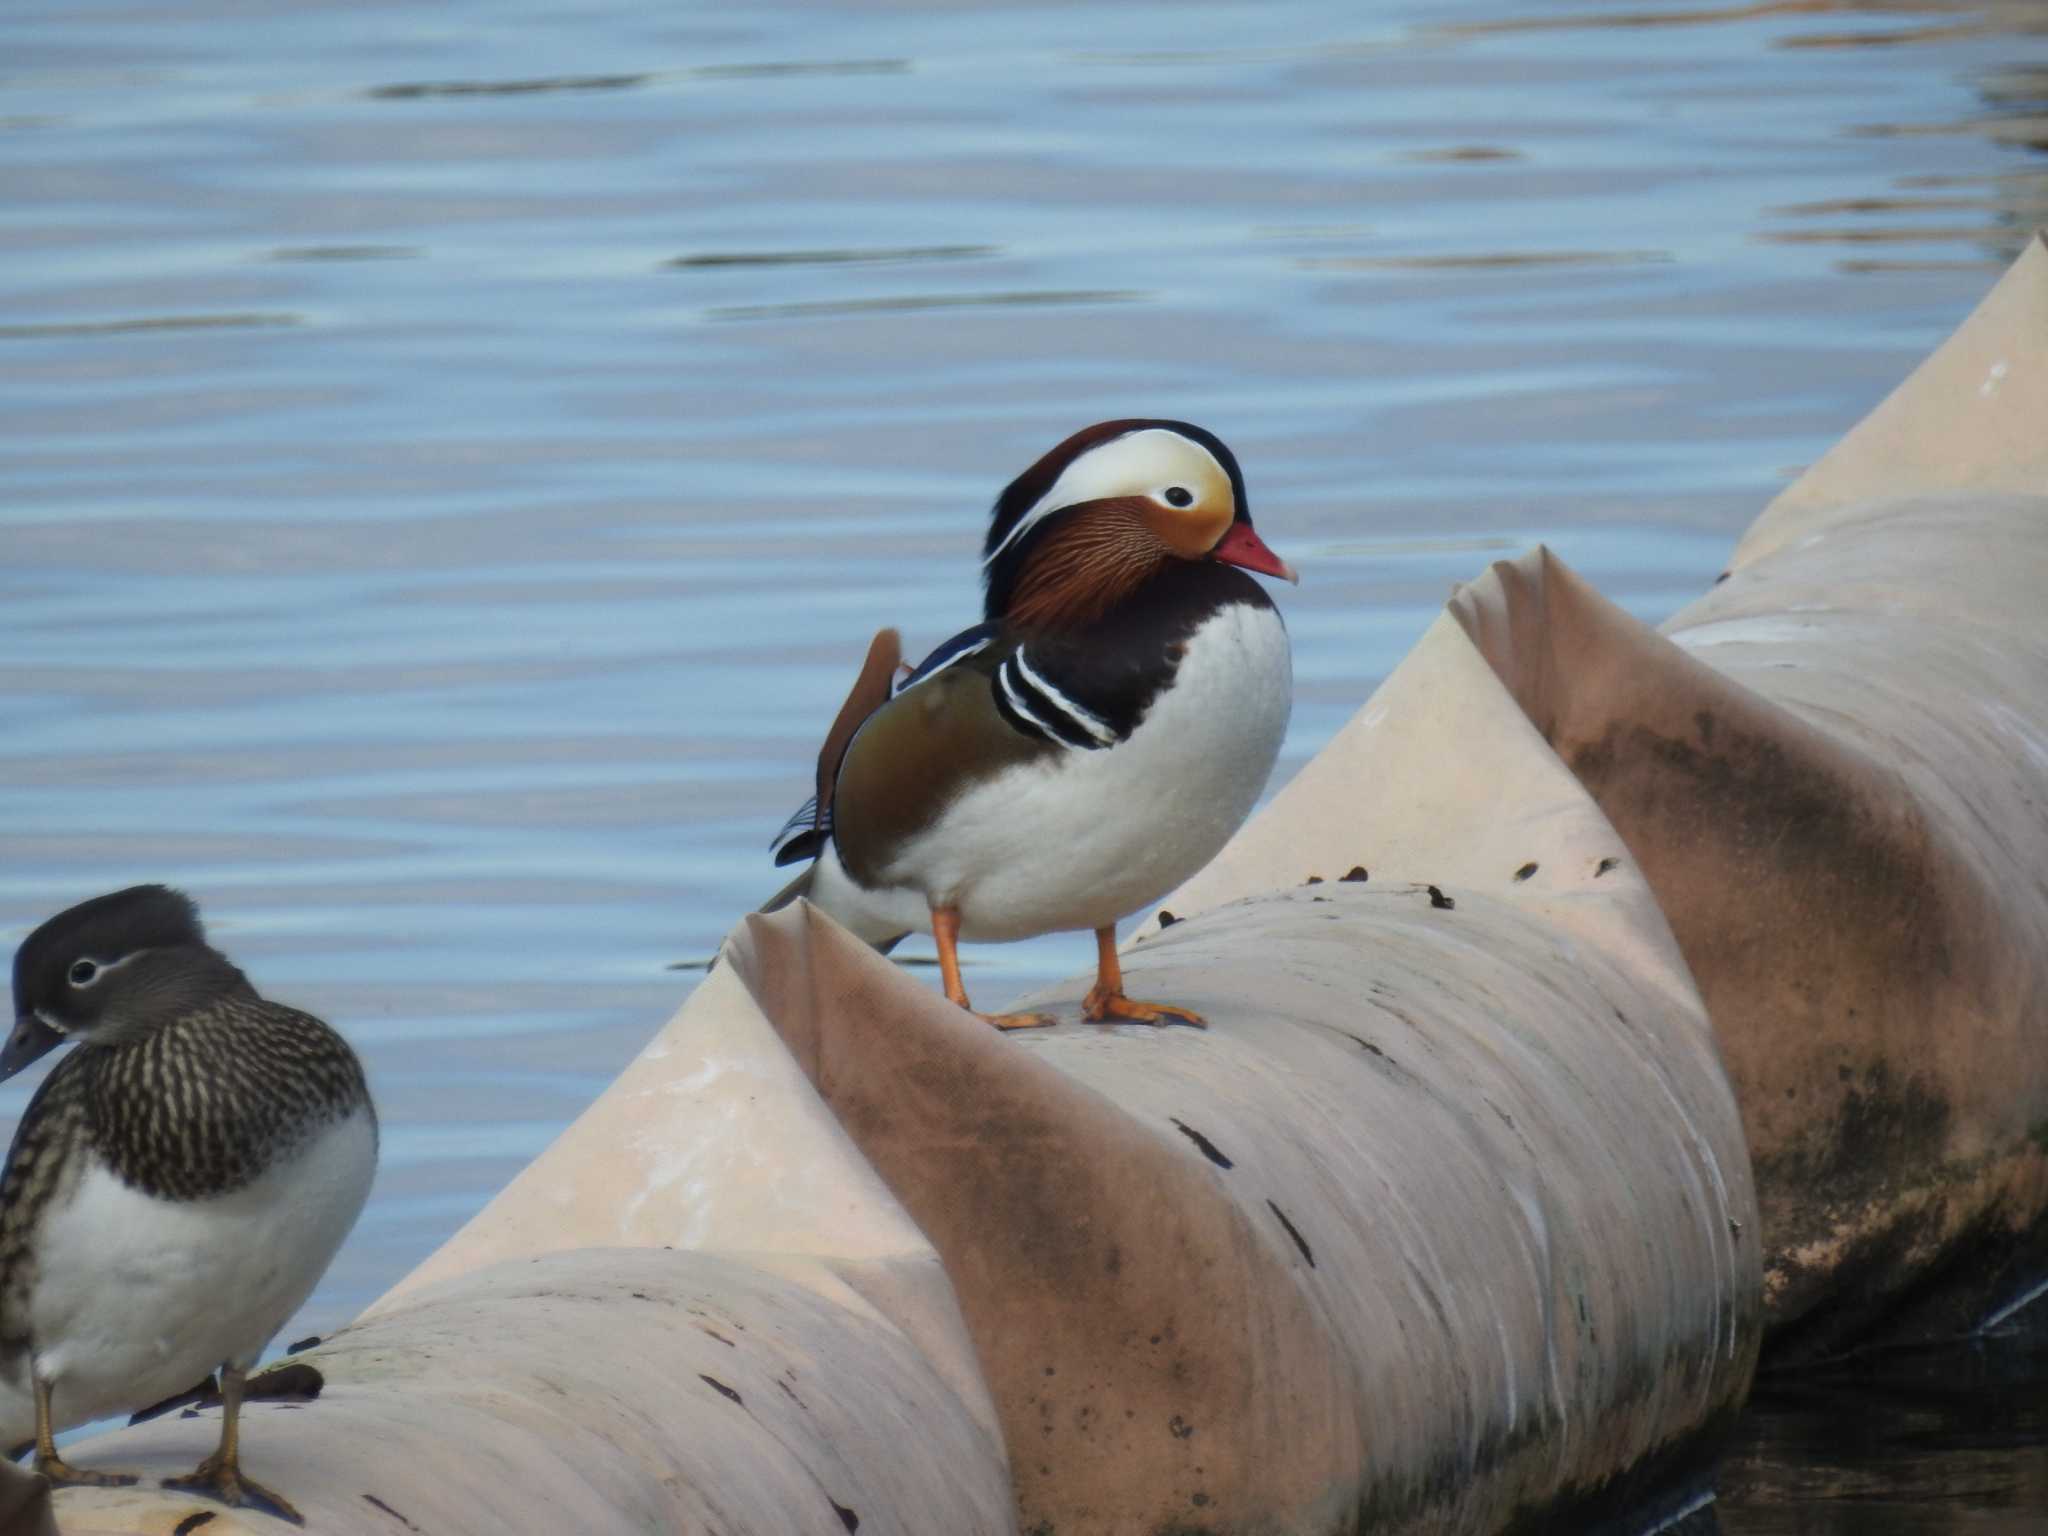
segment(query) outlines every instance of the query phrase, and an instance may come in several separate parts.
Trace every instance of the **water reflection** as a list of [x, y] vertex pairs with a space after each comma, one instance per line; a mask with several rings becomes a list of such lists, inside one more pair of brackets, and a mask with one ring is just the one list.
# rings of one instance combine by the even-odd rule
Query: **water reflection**
[[970, 308], [1067, 307], [1140, 302], [1149, 296], [1136, 290], [1027, 290], [941, 294], [900, 294], [853, 299], [800, 301], [777, 304], [722, 306], [706, 309], [705, 318], [720, 320], [795, 319], [871, 313], [903, 313]]
[[509, 96], [630, 89], [646, 84], [651, 77], [644, 74], [565, 76], [503, 81], [450, 81], [407, 83], [375, 86], [364, 93], [372, 99], [389, 100], [407, 100], [438, 97]]
[[704, 253], [672, 258], [662, 265], [682, 269], [896, 263], [979, 259], [1000, 254], [996, 247], [983, 245], [940, 245], [936, 246], [860, 249]]
[[1835, 1378], [1762, 1385], [1746, 1416], [1721, 1478], [1719, 1525], [1726, 1536], [2040, 1536], [2048, 1527], [2048, 1309], [2038, 1304], [1995, 1335], [1952, 1348], [1877, 1358]]
[[0, 340], [43, 340], [70, 337], [110, 336], [152, 332], [260, 328], [291, 326], [303, 323], [300, 315], [244, 313], [240, 314], [196, 314], [151, 316], [112, 320], [16, 324], [0, 324]]
[[[135, 8], [15, 0], [0, 74], [0, 313], [0, 945], [68, 902], [134, 879], [183, 882], [268, 993], [332, 1017], [360, 1042], [385, 1109], [387, 1165], [365, 1221], [293, 1335], [332, 1328], [430, 1250], [584, 1106], [683, 996], [735, 915], [781, 884], [764, 844], [794, 802], [868, 634], [894, 622], [915, 649], [972, 619], [981, 521], [997, 486], [1079, 423], [1135, 413], [1188, 416], [1221, 432], [1245, 463], [1260, 524], [1306, 578], [1281, 598], [1296, 646], [1297, 703], [1282, 776], [1329, 737], [1482, 561], [1543, 540], [1634, 613], [1655, 620], [1711, 583], [1739, 529], [1951, 328], [2047, 206], [2040, 68], [2014, 62], [2045, 21], [2038, 4], [1561, 5], [1555, 0], [1285, 0], [1249, 7], [1043, 4], [724, 7], [294, 4], [253, 27], [240, 3]], [[992, 997], [1074, 971], [1084, 953], [1064, 938], [970, 955]], [[3, 1123], [34, 1079], [0, 1089]]]

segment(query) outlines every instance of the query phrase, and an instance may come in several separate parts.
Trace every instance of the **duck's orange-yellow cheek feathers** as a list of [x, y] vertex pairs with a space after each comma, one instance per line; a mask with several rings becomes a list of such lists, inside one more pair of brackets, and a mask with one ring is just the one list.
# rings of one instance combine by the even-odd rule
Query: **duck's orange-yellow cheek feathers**
[[1148, 530], [1175, 556], [1191, 560], [1204, 558], [1231, 527], [1235, 513], [1234, 502], [1226, 483], [1220, 496], [1206, 486], [1192, 506], [1182, 509], [1163, 505], [1147, 497], [1131, 498], [1130, 504], [1137, 508]]

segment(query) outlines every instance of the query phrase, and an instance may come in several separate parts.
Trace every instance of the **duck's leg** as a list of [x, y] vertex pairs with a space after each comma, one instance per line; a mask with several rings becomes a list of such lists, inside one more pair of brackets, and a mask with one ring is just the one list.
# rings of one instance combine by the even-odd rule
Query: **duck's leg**
[[290, 1502], [246, 1476], [238, 1465], [238, 1420], [244, 1394], [245, 1370], [232, 1364], [224, 1364], [221, 1370], [222, 1428], [218, 1447], [188, 1476], [163, 1479], [162, 1487], [211, 1496], [232, 1507], [250, 1503], [295, 1524], [304, 1525], [303, 1518]]
[[[959, 916], [957, 909], [932, 907], [931, 915], [945, 995], [958, 1006], [974, 1012], [961, 979], [957, 951]], [[1051, 1015], [1037, 1012], [1001, 1014], [976, 1013], [996, 1029], [1009, 1030], [1052, 1026], [1058, 1021]]]
[[51, 1406], [52, 1383], [32, 1370], [36, 1414], [35, 1471], [55, 1486], [127, 1486], [138, 1482], [137, 1475], [105, 1472], [73, 1468], [60, 1457], [55, 1447]]
[[1083, 1002], [1083, 1017], [1092, 1022], [1134, 1022], [1158, 1024], [1183, 1024], [1205, 1029], [1205, 1020], [1192, 1010], [1180, 1006], [1136, 1001], [1124, 996], [1114, 928], [1112, 924], [1095, 930], [1098, 947], [1098, 978]]

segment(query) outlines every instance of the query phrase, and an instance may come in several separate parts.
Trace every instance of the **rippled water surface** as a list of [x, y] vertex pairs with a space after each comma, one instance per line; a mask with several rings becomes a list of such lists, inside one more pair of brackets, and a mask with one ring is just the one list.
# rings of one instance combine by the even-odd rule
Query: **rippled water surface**
[[[0, 21], [0, 928], [9, 945], [62, 904], [143, 878], [185, 885], [263, 988], [341, 1023], [366, 1051], [388, 1132], [374, 1204], [299, 1327], [337, 1323], [425, 1255], [587, 1102], [679, 1001], [734, 916], [780, 883], [764, 856], [873, 627], [932, 643], [975, 615], [974, 552], [993, 491], [1062, 434], [1107, 415], [1184, 415], [1219, 431], [1244, 460], [1261, 529], [1306, 578], [1285, 595], [1300, 685], [1283, 775], [1324, 741], [1420, 633], [1452, 582], [1541, 538], [1638, 614], [1657, 619], [1710, 582], [1745, 522], [1963, 316], [2048, 207], [2048, 34], [2041, 5], [1408, 0], [1400, 4], [649, 6], [15, 0]], [[1085, 939], [976, 951], [970, 979], [990, 998], [1084, 965]]]

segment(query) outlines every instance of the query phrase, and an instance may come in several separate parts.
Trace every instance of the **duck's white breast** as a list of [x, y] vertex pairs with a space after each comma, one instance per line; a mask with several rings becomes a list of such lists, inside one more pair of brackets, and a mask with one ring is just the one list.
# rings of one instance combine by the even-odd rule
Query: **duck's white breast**
[[[48, 1209], [35, 1235], [38, 1272], [29, 1307], [37, 1369], [55, 1383], [52, 1408], [60, 1427], [147, 1405], [195, 1384], [225, 1361], [248, 1366], [309, 1294], [360, 1213], [374, 1173], [377, 1135], [371, 1114], [361, 1111], [320, 1131], [291, 1157], [232, 1194], [197, 1200], [168, 1200], [142, 1193], [96, 1162], [83, 1173], [70, 1198]], [[34, 1431], [32, 1402], [26, 1425], [18, 1422], [27, 1383], [10, 1383], [3, 1431], [20, 1441]]]
[[1239, 603], [1222, 608], [1192, 634], [1174, 678], [1129, 737], [1108, 748], [1068, 750], [978, 783], [957, 798], [892, 866], [892, 882], [959, 908], [964, 938], [1007, 941], [1050, 931], [1104, 927], [1163, 896], [1213, 857], [1246, 818], [1271, 773], [1291, 710], [1291, 662], [1285, 626], [1273, 607]]

